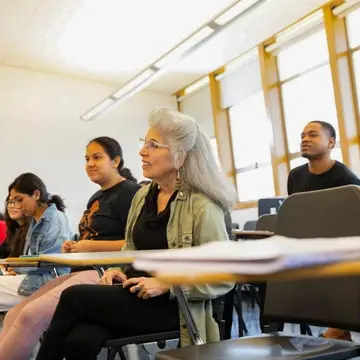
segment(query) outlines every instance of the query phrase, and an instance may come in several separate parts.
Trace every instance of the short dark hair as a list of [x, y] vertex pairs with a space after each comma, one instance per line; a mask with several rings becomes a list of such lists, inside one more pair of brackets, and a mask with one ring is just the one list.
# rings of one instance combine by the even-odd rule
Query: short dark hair
[[91, 140], [88, 144], [88, 147], [92, 143], [96, 143], [100, 145], [104, 150], [110, 158], [112, 160], [114, 160], [116, 156], [120, 156], [120, 162], [118, 167], [118, 171], [121, 176], [130, 181], [137, 182], [137, 180], [132, 174], [131, 170], [124, 166], [124, 162], [123, 151], [118, 141], [110, 137], [102, 136], [103, 137], [98, 137]]
[[336, 131], [334, 127], [329, 123], [324, 121], [316, 120], [315, 121], [311, 121], [310, 123], [314, 123], [318, 124], [323, 128], [327, 130], [330, 136], [336, 140]]
[[17, 177], [10, 185], [8, 189], [8, 193], [10, 194], [11, 190], [14, 189], [19, 192], [27, 195], [32, 196], [37, 189], [40, 193], [39, 202], [45, 204], [55, 204], [58, 210], [64, 212], [65, 208], [65, 205], [62, 199], [57, 195], [52, 195], [48, 193], [46, 186], [42, 180], [39, 177], [32, 173], [24, 173]]

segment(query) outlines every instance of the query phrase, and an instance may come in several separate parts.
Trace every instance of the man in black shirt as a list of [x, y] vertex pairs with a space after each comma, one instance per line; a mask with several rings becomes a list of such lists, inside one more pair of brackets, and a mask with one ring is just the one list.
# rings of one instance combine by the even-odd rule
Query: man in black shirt
[[289, 174], [287, 186], [288, 194], [332, 188], [351, 184], [360, 185], [360, 179], [346, 166], [338, 161], [332, 160], [330, 154], [336, 143], [336, 133], [334, 127], [329, 123], [321, 121], [312, 121], [306, 125], [301, 135], [301, 155], [309, 160], [308, 164], [303, 165], [293, 169]]
[[[287, 186], [289, 195], [295, 193], [333, 188], [352, 184], [356, 185], [360, 185], [360, 179], [346, 166], [338, 161], [332, 160], [330, 154], [336, 143], [336, 133], [334, 128], [331, 124], [321, 121], [312, 121], [306, 125], [301, 135], [301, 155], [309, 160], [307, 164], [294, 168], [289, 174]], [[347, 340], [351, 340], [350, 332], [338, 329], [329, 328], [322, 336], [329, 338]]]

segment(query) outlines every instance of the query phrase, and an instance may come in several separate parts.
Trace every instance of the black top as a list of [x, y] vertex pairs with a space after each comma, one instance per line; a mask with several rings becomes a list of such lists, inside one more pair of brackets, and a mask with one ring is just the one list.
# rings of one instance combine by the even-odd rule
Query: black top
[[[162, 212], [158, 213], [158, 207], [157, 202], [159, 191], [158, 186], [153, 186], [146, 197], [144, 205], [135, 223], [132, 234], [134, 243], [137, 250], [149, 250], [168, 249], [167, 233], [167, 225], [169, 220], [171, 203], [176, 199], [177, 192], [174, 193], [169, 200], [166, 207]], [[149, 277], [149, 273], [137, 271], [130, 266], [125, 271], [128, 278], [143, 276]]]
[[[125, 237], [125, 232], [128, 214], [131, 206], [132, 199], [141, 186], [134, 182], [125, 180], [106, 190], [100, 190], [93, 195], [89, 201], [87, 207], [79, 224], [79, 228], [80, 240], [88, 239], [89, 240], [123, 240]], [[89, 266], [87, 267], [78, 267], [72, 268], [71, 272], [83, 271], [93, 269]]]
[[80, 239], [103, 240], [120, 240], [124, 239], [127, 219], [132, 200], [135, 194], [141, 186], [131, 181], [125, 180], [106, 190], [100, 190], [94, 194], [88, 202], [87, 209], [84, 213], [79, 225], [79, 229]]
[[308, 163], [293, 169], [289, 174], [287, 186], [289, 195], [296, 193], [319, 190], [333, 188], [348, 185], [360, 185], [360, 179], [346, 166], [340, 162], [336, 161], [334, 165], [327, 171], [321, 174], [312, 174], [309, 170]]

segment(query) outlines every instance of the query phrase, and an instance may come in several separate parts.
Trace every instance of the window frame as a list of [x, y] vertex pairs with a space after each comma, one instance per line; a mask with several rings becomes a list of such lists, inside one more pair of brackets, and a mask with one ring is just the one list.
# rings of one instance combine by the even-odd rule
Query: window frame
[[[271, 147], [269, 144], [269, 161], [254, 161], [251, 165], [236, 167], [235, 160], [236, 154], [234, 154], [234, 169], [236, 181], [236, 187], [238, 194], [240, 204], [247, 203], [253, 203], [258, 201], [260, 197], [253, 199], [245, 200], [241, 200], [241, 186], [238, 184], [237, 175], [246, 173], [251, 171], [268, 167], [272, 167], [272, 156]], [[261, 97], [264, 102], [264, 109], [266, 114], [266, 105], [264, 99], [264, 94], [263, 89], [254, 93], [251, 93], [247, 96], [242, 99], [239, 103], [232, 106], [227, 109], [229, 114], [229, 118], [231, 133], [230, 139], [229, 139], [234, 152], [234, 148], [233, 144], [234, 140], [233, 135], [233, 128], [231, 125], [232, 121], [230, 111], [231, 113], [231, 108], [241, 104], [241, 102], [246, 100], [253, 96], [258, 95]], [[268, 197], [276, 197], [276, 191], [273, 174], [272, 172], [273, 182], [273, 195], [268, 194]]]

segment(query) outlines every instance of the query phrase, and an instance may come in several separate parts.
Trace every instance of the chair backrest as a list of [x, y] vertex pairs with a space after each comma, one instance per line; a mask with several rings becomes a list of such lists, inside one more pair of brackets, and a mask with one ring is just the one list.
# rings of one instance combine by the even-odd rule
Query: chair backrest
[[257, 220], [253, 220], [245, 222], [243, 229], [244, 230], [250, 231], [255, 230], [256, 230], [256, 228]]
[[[354, 330], [360, 330], [360, 277], [340, 277], [334, 278], [305, 279], [293, 282], [268, 282], [264, 310], [264, 321], [282, 322], [302, 323]], [[360, 187], [351, 185], [332, 189], [296, 194], [291, 196], [285, 200], [279, 211], [277, 218], [275, 233], [284, 236], [298, 238], [324, 237], [333, 238], [344, 236], [360, 236]]]
[[277, 214], [282, 204], [285, 199], [285, 197], [273, 197], [271, 198], [263, 198], [258, 200], [258, 217], [261, 217], [262, 215], [269, 214]]
[[258, 220], [256, 226], [256, 230], [260, 231], [264, 231], [275, 232], [276, 225], [277, 219], [277, 214], [265, 214], [267, 215], [262, 215]]

